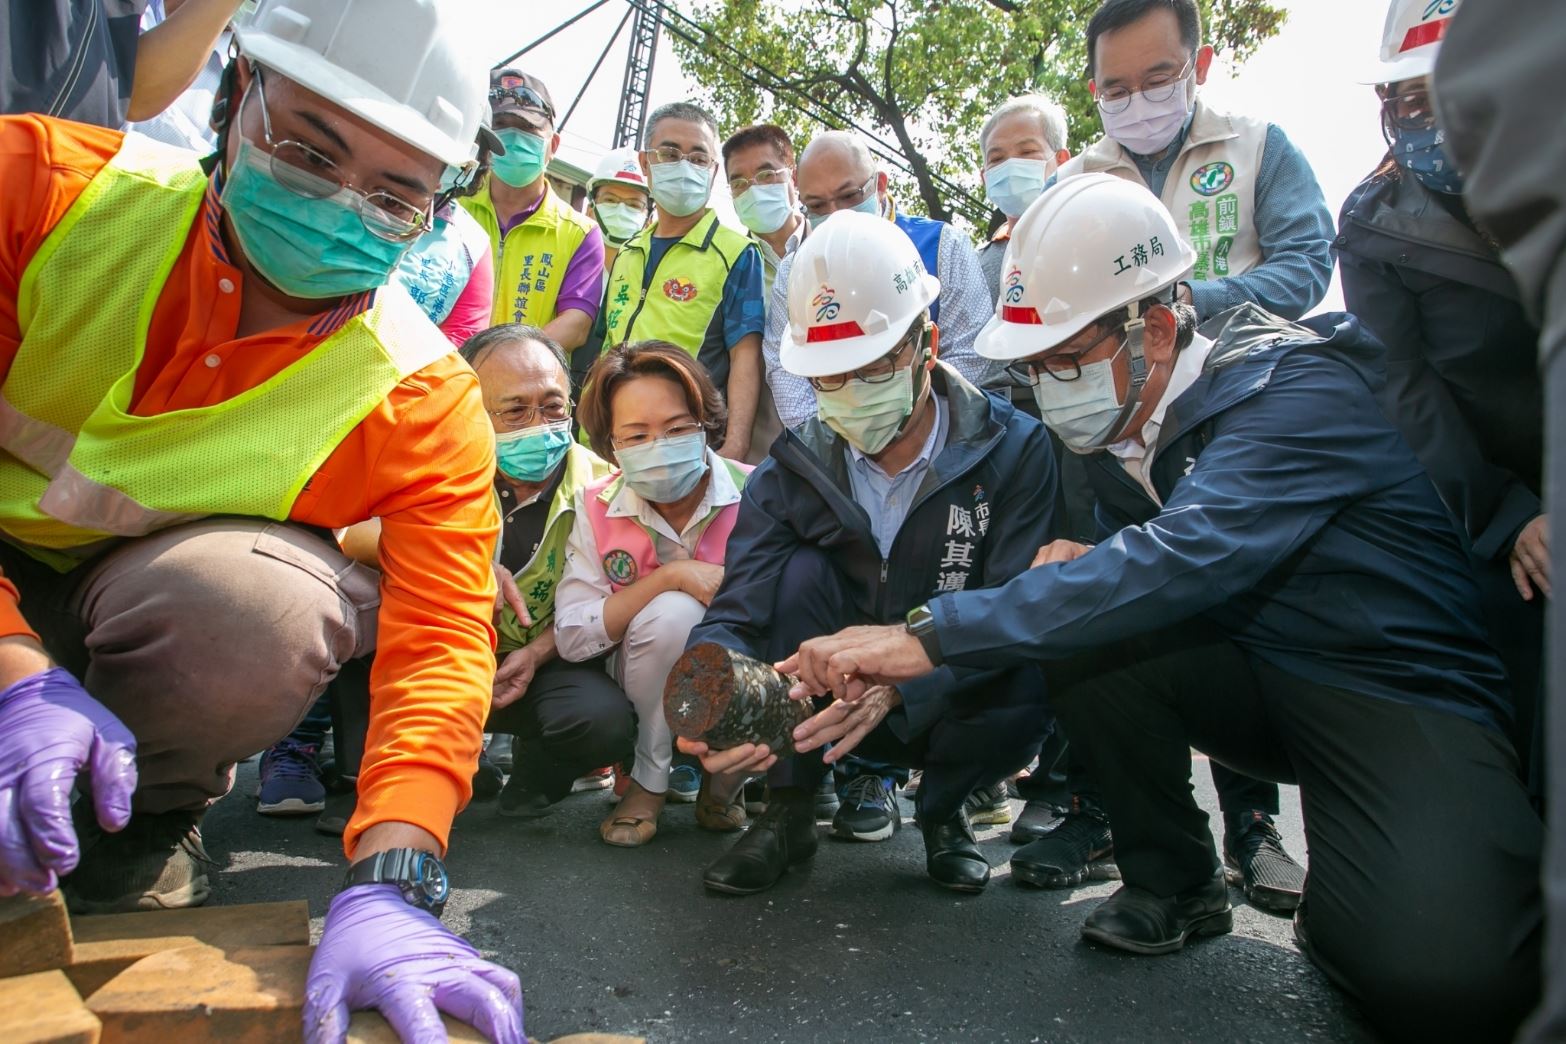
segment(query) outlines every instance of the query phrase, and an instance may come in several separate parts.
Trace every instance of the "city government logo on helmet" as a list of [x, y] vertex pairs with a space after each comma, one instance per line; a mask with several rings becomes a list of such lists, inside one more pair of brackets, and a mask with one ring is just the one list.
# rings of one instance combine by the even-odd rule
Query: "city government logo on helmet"
[[810, 303], [815, 310], [815, 319], [816, 323], [829, 322], [837, 317], [841, 307], [835, 298], [835, 290], [823, 284]]
[[1202, 166], [1193, 173], [1190, 179], [1191, 189], [1204, 196], [1213, 196], [1224, 190], [1233, 182], [1235, 174], [1233, 165], [1220, 161]]
[[606, 575], [611, 582], [623, 587], [635, 582], [638, 571], [637, 565], [632, 555], [625, 550], [615, 549], [602, 556], [602, 562]]
[[1020, 267], [1013, 265], [1009, 272], [1005, 281], [1005, 299], [1008, 304], [1014, 305], [1020, 302], [1024, 294]]
[[[1398, 54], [1442, 40], [1450, 20], [1449, 16], [1457, 5], [1458, 0], [1432, 0], [1425, 8], [1420, 20], [1422, 22], [1409, 28], [1402, 43], [1398, 49]], [[1434, 16], [1442, 16], [1436, 21], [1428, 21]]]
[[672, 277], [664, 283], [662, 289], [666, 297], [677, 302], [688, 302], [696, 299], [699, 293], [698, 287], [690, 281], [676, 277]]
[[814, 312], [814, 324], [806, 332], [805, 343], [819, 343], [861, 336], [864, 330], [857, 321], [831, 322], [840, 314], [841, 306], [836, 297], [836, 290], [823, 283], [810, 302]]

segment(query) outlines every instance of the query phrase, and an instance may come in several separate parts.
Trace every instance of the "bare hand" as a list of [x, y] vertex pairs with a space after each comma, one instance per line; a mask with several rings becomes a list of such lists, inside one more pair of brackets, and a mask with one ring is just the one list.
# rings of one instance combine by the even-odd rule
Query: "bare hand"
[[832, 743], [833, 747], [823, 758], [828, 763], [834, 763], [850, 754], [861, 740], [881, 723], [889, 711], [902, 702], [897, 688], [885, 685], [876, 685], [867, 689], [856, 702], [835, 701], [794, 729], [795, 749], [801, 753]]
[[1068, 540], [1060, 539], [1041, 547], [1030, 564], [1030, 568], [1051, 564], [1068, 562], [1083, 556], [1092, 550], [1092, 545], [1087, 545]]
[[864, 697], [870, 685], [893, 685], [927, 674], [933, 667], [920, 642], [901, 625], [851, 627], [832, 635], [809, 640], [792, 657], [775, 665], [781, 673], [798, 675], [799, 681], [789, 692], [795, 699], [830, 693], [840, 700], [855, 702]]
[[722, 774], [737, 776], [761, 775], [778, 760], [766, 745], [744, 744], [723, 750], [713, 751], [704, 742], [678, 737], [675, 744], [681, 752], [699, 758], [704, 770], [714, 776]]
[[494, 623], [498, 627], [503, 609], [508, 604], [515, 613], [522, 628], [532, 627], [532, 621], [519, 588], [512, 574], [497, 561], [493, 565], [497, 583], [497, 589], [494, 610]]
[[1548, 516], [1542, 513], [1530, 521], [1520, 532], [1509, 555], [1509, 564], [1513, 580], [1521, 597], [1526, 601], [1533, 601], [1535, 585], [1544, 596], [1550, 597], [1550, 560]]
[[684, 592], [705, 605], [709, 606], [723, 580], [724, 570], [722, 566], [692, 559], [678, 562], [662, 567], [676, 569], [676, 589]]
[[494, 679], [491, 710], [499, 710], [515, 702], [525, 694], [537, 671], [537, 663], [529, 647], [523, 647], [508, 654], [497, 669]]

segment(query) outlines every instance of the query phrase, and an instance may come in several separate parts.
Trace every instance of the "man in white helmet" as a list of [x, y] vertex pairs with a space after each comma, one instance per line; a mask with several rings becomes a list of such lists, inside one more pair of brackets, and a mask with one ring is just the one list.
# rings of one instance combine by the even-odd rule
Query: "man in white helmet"
[[[501, 1041], [522, 1041], [520, 985], [437, 920], [448, 886], [441, 862], [453, 817], [467, 800], [494, 674], [494, 443], [475, 376], [391, 275], [449, 193], [469, 180], [485, 101], [484, 65], [471, 59], [451, 4], [423, 0], [265, 0], [239, 36], [217, 167], [208, 178], [191, 154], [142, 137], [34, 115], [0, 118], [0, 359], [0, 568], [0, 894], [49, 891], [61, 878], [68, 903], [87, 912], [199, 905], [211, 890], [199, 826], [204, 809], [228, 790], [234, 763], [287, 733], [345, 661], [376, 648], [374, 700], [356, 810], [343, 839], [351, 868], [328, 913], [309, 976], [303, 1028], [309, 1041], [343, 1040], [352, 1008], [378, 1008], [405, 1039], [429, 1039], [443, 1010]], [[380, 517], [380, 575], [344, 557], [329, 531]]]
[[607, 271], [621, 247], [646, 225], [651, 205], [647, 183], [636, 148], [626, 147], [608, 152], [599, 162], [587, 187], [588, 214], [597, 221], [605, 243], [605, 267]]
[[872, 688], [926, 675], [934, 666], [991, 668], [1043, 660], [1051, 703], [1102, 785], [1125, 885], [1085, 919], [1085, 938], [1139, 955], [1175, 952], [1191, 935], [1228, 933], [1233, 917], [1217, 851], [1190, 787], [1192, 747], [1259, 777], [1299, 785], [1310, 844], [1310, 879], [1294, 924], [1302, 948], [1390, 1039], [1507, 1040], [1538, 991], [1540, 823], [1516, 774], [1516, 757], [1503, 729], [1509, 710], [1506, 677], [1488, 639], [1460, 533], [1421, 466], [1377, 405], [1382, 346], [1340, 312], [1293, 325], [1248, 304], [1223, 312], [1196, 332], [1191, 308], [1172, 302], [1173, 287], [1194, 256], [1162, 204], [1143, 188], [1103, 174], [1064, 181], [1033, 204], [1015, 229], [999, 313], [979, 342], [985, 356], [1010, 362], [1034, 385], [1045, 423], [1087, 460], [1104, 519], [1121, 525], [1094, 547], [1058, 541], [1041, 548], [1035, 567], [1001, 587], [940, 595], [917, 609], [904, 627], [863, 627], [807, 643], [779, 669], [800, 673], [799, 690], [864, 702]]
[[[1052, 450], [1038, 422], [973, 387], [938, 357], [940, 334], [928, 315], [940, 287], [905, 234], [877, 216], [846, 213], [823, 221], [793, 256], [782, 364], [812, 384], [818, 398], [818, 418], [784, 434], [749, 479], [729, 547], [722, 585], [688, 644], [711, 642], [769, 661], [793, 652], [801, 641], [853, 624], [893, 621], [937, 592], [994, 587], [1027, 567], [1035, 542], [1052, 536], [1057, 488]], [[925, 769], [916, 803], [931, 879], [954, 891], [980, 891], [989, 880], [990, 867], [976, 846], [964, 805], [968, 795], [1020, 769], [1037, 753], [1047, 727], [1037, 666], [1024, 664], [1006, 669], [938, 669], [849, 702], [827, 705], [795, 732], [795, 755], [748, 744], [717, 752], [681, 739], [681, 749], [701, 756], [708, 771], [768, 772], [768, 808], [731, 850], [703, 872], [707, 889], [732, 894], [759, 893], [816, 850], [815, 791], [830, 766], [856, 750], [883, 764]], [[874, 772], [857, 775], [843, 803], [882, 807], [891, 831], [901, 825], [895, 795]]]

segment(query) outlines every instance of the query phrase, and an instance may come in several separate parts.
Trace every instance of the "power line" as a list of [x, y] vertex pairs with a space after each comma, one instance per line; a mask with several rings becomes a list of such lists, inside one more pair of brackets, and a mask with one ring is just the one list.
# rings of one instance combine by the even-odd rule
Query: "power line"
[[557, 125], [556, 129], [563, 132], [568, 123], [618, 38], [634, 12], [628, 9], [598, 57], [568, 109]]
[[596, 0], [591, 5], [569, 18], [564, 22], [540, 36], [506, 58], [496, 63], [492, 68], [501, 69], [569, 27], [606, 4], [610, 0]]

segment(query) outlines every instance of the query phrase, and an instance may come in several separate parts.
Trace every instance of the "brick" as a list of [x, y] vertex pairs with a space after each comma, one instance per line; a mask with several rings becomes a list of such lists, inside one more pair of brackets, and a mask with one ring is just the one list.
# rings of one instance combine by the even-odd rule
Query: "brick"
[[[353, 1013], [348, 1031], [346, 1044], [400, 1044], [400, 1038], [379, 1013], [362, 1011]], [[477, 1030], [448, 1016], [443, 1016], [443, 1022], [451, 1044], [485, 1044], [489, 1039]]]
[[87, 1007], [102, 1020], [105, 1044], [168, 1044], [185, 1041], [220, 1040], [228, 1044], [256, 1044], [298, 1038], [307, 971], [314, 948], [307, 946], [267, 946], [227, 950], [200, 944], [159, 952], [139, 960], [92, 994]]
[[74, 963], [64, 971], [83, 997], [89, 997], [120, 972], [153, 953], [205, 943], [224, 950], [271, 945], [307, 945], [311, 939], [308, 903], [297, 901], [77, 917], [72, 920], [75, 949]]
[[72, 963], [73, 951], [71, 929], [63, 896], [56, 890], [45, 896], [21, 895], [0, 899], [0, 978], [62, 968]]
[[54, 970], [0, 980], [0, 1039], [9, 1044], [97, 1044], [100, 1038], [100, 1021], [87, 1008], [62, 971]]

